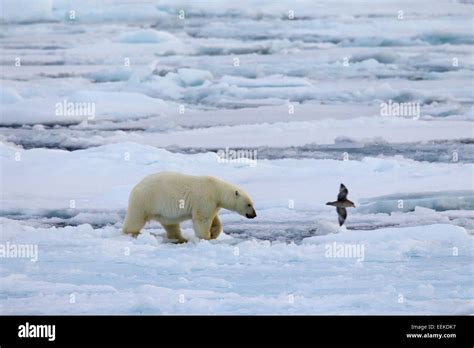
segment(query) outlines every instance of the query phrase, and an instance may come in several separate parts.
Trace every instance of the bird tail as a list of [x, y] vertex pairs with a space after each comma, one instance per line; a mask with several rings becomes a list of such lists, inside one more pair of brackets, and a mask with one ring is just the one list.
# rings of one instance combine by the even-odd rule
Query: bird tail
[[336, 202], [327, 202], [326, 205], [335, 206]]

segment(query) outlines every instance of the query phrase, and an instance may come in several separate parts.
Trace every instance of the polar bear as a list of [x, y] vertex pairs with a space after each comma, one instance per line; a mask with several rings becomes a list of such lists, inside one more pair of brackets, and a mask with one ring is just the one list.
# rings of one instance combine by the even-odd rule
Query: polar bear
[[195, 176], [172, 172], [162, 172], [147, 176], [132, 189], [129, 199], [129, 204], [123, 227], [123, 232], [137, 236], [147, 221], [154, 220], [160, 222], [167, 233], [167, 237], [181, 243], [187, 241], [182, 237], [179, 223], [192, 219], [194, 231], [197, 237], [208, 240], [217, 238], [222, 230], [222, 225], [218, 217], [218, 213], [221, 208], [227, 209], [253, 220], [257, 216], [251, 198], [240, 188], [216, 178], [209, 176]]

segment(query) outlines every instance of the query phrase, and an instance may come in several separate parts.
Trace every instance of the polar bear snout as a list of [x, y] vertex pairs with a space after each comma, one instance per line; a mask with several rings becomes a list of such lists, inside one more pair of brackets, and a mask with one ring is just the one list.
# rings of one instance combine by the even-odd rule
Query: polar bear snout
[[250, 219], [252, 219], [256, 217], [257, 216], [256, 212], [252, 207], [252, 211], [250, 213], [246, 213], [245, 216]]

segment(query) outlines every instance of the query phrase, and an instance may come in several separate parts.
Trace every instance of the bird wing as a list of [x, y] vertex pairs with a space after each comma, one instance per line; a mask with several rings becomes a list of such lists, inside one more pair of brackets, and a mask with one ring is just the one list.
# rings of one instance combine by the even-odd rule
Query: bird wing
[[348, 194], [348, 190], [341, 182], [340, 189], [338, 196], [338, 200], [345, 200]]
[[340, 227], [341, 226], [343, 225], [346, 219], [347, 215], [347, 210], [344, 208], [337, 207], [336, 209], [338, 214], [338, 219]]

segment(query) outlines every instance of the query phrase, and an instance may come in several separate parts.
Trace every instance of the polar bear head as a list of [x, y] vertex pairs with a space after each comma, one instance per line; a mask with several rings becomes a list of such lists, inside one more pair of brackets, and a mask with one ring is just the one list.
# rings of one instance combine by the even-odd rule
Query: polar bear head
[[236, 189], [234, 195], [235, 205], [234, 203], [235, 210], [237, 213], [250, 219], [254, 219], [257, 215], [252, 201], [248, 195], [244, 191], [240, 189]]

